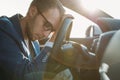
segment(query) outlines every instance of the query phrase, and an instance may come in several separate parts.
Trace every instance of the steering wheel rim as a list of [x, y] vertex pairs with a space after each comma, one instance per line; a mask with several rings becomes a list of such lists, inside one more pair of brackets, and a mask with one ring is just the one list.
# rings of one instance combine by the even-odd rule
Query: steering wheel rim
[[[65, 39], [66, 34], [71, 34], [70, 33], [71, 32], [67, 30], [70, 29], [71, 29], [72, 20], [73, 19], [68, 17], [64, 19], [61, 26], [59, 30], [56, 38], [52, 49], [51, 52], [52, 53], [51, 56], [52, 58], [59, 62], [61, 62], [59, 58], [60, 58], [59, 54], [61, 53], [55, 53], [58, 52], [62, 44], [64, 39]], [[68, 35], [67, 38], [68, 40]], [[68, 32], [68, 33], [67, 33], [67, 32]]]
[[70, 32], [72, 25], [72, 18], [66, 17], [62, 22], [61, 26], [57, 34], [57, 36], [54, 43], [53, 47], [50, 53], [50, 56], [48, 58], [45, 69], [44, 72], [45, 70], [43, 77], [43, 79], [49, 79], [49, 80], [53, 78], [55, 75], [61, 71], [65, 70], [67, 68], [64, 64], [60, 62], [60, 59], [58, 59], [60, 53], [57, 53], [59, 49], [60, 49], [64, 39], [65, 39], [66, 34], [67, 34], [67, 38], [67, 40], [69, 35], [68, 34], [70, 34]]

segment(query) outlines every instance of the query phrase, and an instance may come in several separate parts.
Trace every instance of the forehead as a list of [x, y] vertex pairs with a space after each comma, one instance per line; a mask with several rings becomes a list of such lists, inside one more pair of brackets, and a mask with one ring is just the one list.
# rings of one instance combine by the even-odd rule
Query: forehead
[[52, 8], [44, 12], [43, 13], [43, 14], [46, 18], [53, 26], [54, 30], [55, 28], [55, 31], [60, 22], [60, 14], [58, 9], [56, 8]]

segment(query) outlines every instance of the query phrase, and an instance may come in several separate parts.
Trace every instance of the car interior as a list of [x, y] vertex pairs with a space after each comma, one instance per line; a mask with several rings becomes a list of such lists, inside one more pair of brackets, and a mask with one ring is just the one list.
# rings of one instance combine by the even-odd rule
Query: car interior
[[[119, 74], [120, 74], [119, 68], [120, 66], [119, 56], [120, 57], [119, 51], [119, 47], [120, 45], [118, 40], [120, 39], [119, 34], [120, 36], [120, 30], [119, 32], [120, 26], [120, 19], [114, 19], [113, 17], [106, 13], [100, 10], [97, 11], [92, 14], [92, 15], [83, 10], [82, 7], [76, 8], [76, 6], [72, 7], [70, 6], [73, 4], [66, 3], [65, 1], [61, 0], [64, 6], [69, 8], [77, 12], [95, 23], [95, 25], [91, 24], [86, 30], [86, 37], [84, 38], [71, 38], [70, 36], [72, 25], [72, 19], [66, 18], [63, 22], [62, 27], [59, 32], [53, 47], [51, 51], [51, 54], [49, 58], [48, 57], [48, 61], [46, 64], [45, 72], [48, 72], [44, 74], [44, 79], [48, 78], [48, 77], [52, 79], [59, 73], [67, 69], [69, 69], [70, 72], [72, 76], [73, 77], [67, 80], [119, 80], [120, 78]], [[51, 64], [54, 64], [52, 67]], [[57, 80], [56, 77], [55, 80]]]
[[[114, 18], [113, 16], [102, 10], [98, 9], [96, 11], [92, 12], [90, 12], [83, 7], [81, 3], [82, 0], [59, 0], [62, 2], [63, 6], [69, 9], [86, 18], [92, 22], [94, 23], [87, 26], [87, 28], [85, 32], [85, 37], [70, 37], [73, 27], [74, 19], [66, 17], [62, 22], [62, 23], [61, 27], [58, 33], [56, 38], [52, 49], [49, 53], [50, 53], [47, 57], [47, 61], [43, 64], [41, 65], [45, 65], [43, 80], [59, 80], [66, 75], [68, 77], [63, 79], [66, 80], [120, 80], [120, 75], [119, 77], [120, 71], [120, 46], [120, 41], [119, 43], [120, 37], [120, 19], [118, 18]], [[43, 40], [39, 41], [42, 46], [41, 45], [41, 50], [44, 49], [45, 41], [46, 43], [49, 39], [50, 38]], [[66, 70], [66, 74], [62, 73]], [[79, 24], [82, 24], [80, 21]], [[83, 26], [78, 26], [81, 27], [85, 27]], [[55, 77], [59, 75], [59, 77]], [[104, 0], [103, 0], [103, 4], [104, 2]]]
[[[69, 34], [69, 30], [68, 33], [67, 32], [67, 28], [66, 26], [68, 26], [68, 30], [71, 23], [64, 22], [62, 28], [59, 33], [51, 53], [52, 59], [50, 59], [47, 64], [49, 63], [49, 67], [50, 66], [52, 61], [55, 64], [59, 64], [59, 67], [56, 65], [58, 68], [59, 69], [54, 70], [50, 68], [46, 67], [47, 72], [51, 72], [55, 71], [55, 74], [64, 69], [69, 68], [70, 71], [73, 77], [73, 80], [110, 80], [119, 80], [119, 73], [120, 72], [116, 71], [120, 65], [119, 64], [118, 55], [119, 57], [119, 50], [117, 47], [115, 50], [111, 51], [112, 46], [113, 44], [113, 47], [116, 47], [115, 43], [116, 44], [118, 45], [120, 43], [115, 39], [120, 38], [115, 36], [117, 34], [118, 37], [118, 31], [119, 32], [118, 28], [120, 28], [119, 26], [119, 22], [120, 20], [113, 19], [109, 18], [105, 18], [103, 19], [99, 19], [98, 22], [98, 26], [99, 24], [100, 28], [102, 27], [103, 27], [103, 30], [101, 29], [102, 31], [98, 31], [101, 33], [95, 35], [95, 31], [100, 29], [95, 29], [92, 25], [92, 28], [90, 25], [90, 29], [87, 30], [91, 30], [93, 27], [93, 32], [92, 31], [93, 36], [91, 37], [94, 37], [90, 40], [93, 42], [89, 44], [91, 44], [91, 47], [83, 44], [80, 42], [81, 43], [76, 42], [73, 40], [67, 38], [63, 39], [67, 35], [65, 34]], [[91, 31], [89, 31], [89, 33], [87, 37], [90, 37]], [[116, 57], [116, 54], [118, 59], [114, 58]], [[106, 27], [104, 29], [103, 25], [104, 26]], [[59, 51], [57, 54], [56, 51]], [[45, 74], [46, 75], [48, 75], [44, 77], [46, 77], [49, 75]], [[61, 49], [61, 50], [58, 49], [62, 48]], [[61, 63], [62, 65], [62, 66], [60, 65]], [[85, 77], [86, 75], [87, 77], [87, 78]], [[90, 38], [85, 38], [88, 39]], [[66, 29], [64, 28], [66, 27]], [[117, 41], [118, 43], [116, 43]], [[109, 46], [110, 44], [111, 46]], [[105, 23], [102, 23], [103, 22]], [[55, 66], [54, 67], [55, 69]]]
[[[83, 15], [91, 20], [97, 24], [98, 25], [90, 25], [86, 31], [86, 37], [84, 38], [72, 38], [60, 40], [58, 37], [61, 36], [60, 38], [62, 38], [63, 34], [62, 33], [66, 34], [64, 36], [65, 38], [67, 34], [68, 36], [68, 33], [64, 33], [64, 30], [59, 31], [61, 32], [57, 38], [58, 40], [58, 43], [56, 42], [53, 48], [52, 56], [52, 60], [50, 61], [49, 59], [48, 63], [54, 61], [55, 61], [55, 63], [59, 64], [59, 71], [64, 70], [67, 68], [69, 69], [73, 77], [73, 80], [118, 80], [120, 79], [119, 74], [120, 73], [119, 68], [120, 64], [119, 60], [118, 60], [120, 56], [119, 51], [119, 38], [118, 36], [120, 32], [119, 30], [120, 28], [120, 21], [119, 19], [115, 19], [109, 15], [102, 11], [98, 11], [92, 15], [87, 14], [82, 12], [76, 11], [79, 13], [82, 15]], [[74, 11], [77, 10], [70, 7], [72, 6], [67, 5], [66, 6], [74, 10]], [[49, 70], [48, 67], [46, 69], [50, 72], [51, 72], [50, 69]], [[53, 52], [59, 51], [57, 54]], [[65, 21], [66, 25], [68, 24]], [[61, 66], [60, 64], [62, 64], [62, 66], [61, 68]], [[60, 49], [61, 47], [61, 50], [57, 50]], [[57, 67], [56, 70], [57, 72]], [[61, 42], [63, 43], [60, 43]]]

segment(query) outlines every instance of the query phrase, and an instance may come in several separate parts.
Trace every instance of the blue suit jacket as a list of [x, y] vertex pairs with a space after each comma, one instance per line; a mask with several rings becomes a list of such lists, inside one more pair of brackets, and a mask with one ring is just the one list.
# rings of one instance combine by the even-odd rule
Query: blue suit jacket
[[44, 47], [46, 48], [42, 50], [41, 54], [37, 55], [34, 60], [30, 61], [28, 57], [28, 53], [29, 54], [27, 50], [26, 45], [23, 38], [21, 31], [20, 24], [19, 25], [18, 15], [16, 15], [10, 18], [6, 17], [1, 17], [0, 20], [0, 80], [42, 80], [42, 72], [44, 69], [46, 62], [44, 59], [44, 56], [45, 58], [47, 52], [51, 50], [50, 49], [49, 47]]

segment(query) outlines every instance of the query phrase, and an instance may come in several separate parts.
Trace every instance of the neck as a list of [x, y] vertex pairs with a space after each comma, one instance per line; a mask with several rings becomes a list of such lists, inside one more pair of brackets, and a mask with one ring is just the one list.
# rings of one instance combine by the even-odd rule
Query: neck
[[26, 32], [26, 25], [27, 21], [25, 17], [21, 19], [20, 22], [21, 27], [24, 40], [28, 40], [28, 38]]

